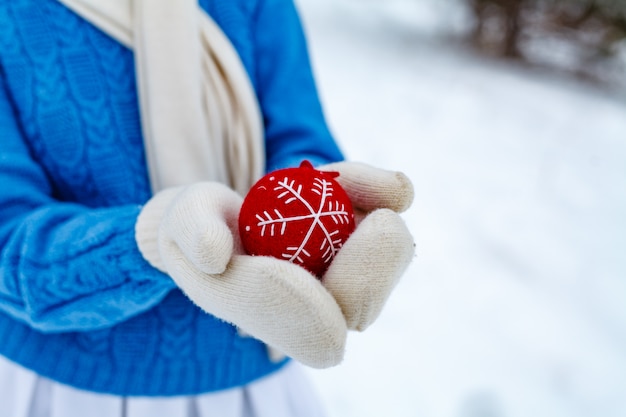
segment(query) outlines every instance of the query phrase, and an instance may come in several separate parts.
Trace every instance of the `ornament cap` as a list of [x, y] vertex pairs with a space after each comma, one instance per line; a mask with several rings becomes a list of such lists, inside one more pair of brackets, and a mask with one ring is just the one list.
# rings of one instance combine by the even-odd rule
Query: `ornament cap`
[[299, 168], [311, 169], [324, 175], [330, 178], [335, 178], [341, 175], [340, 174], [340, 173], [336, 171], [322, 171], [315, 169], [315, 168], [309, 160], [303, 160], [300, 165]]

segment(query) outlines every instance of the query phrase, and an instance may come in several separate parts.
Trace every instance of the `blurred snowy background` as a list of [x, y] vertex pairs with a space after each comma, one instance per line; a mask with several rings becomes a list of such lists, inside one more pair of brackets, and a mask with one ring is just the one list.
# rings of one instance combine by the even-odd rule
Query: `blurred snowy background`
[[339, 368], [309, 371], [332, 417], [626, 417], [626, 91], [623, 87], [622, 42], [616, 44], [606, 67], [595, 67], [597, 80], [567, 66], [578, 56], [561, 41], [528, 37], [521, 47], [541, 52], [523, 59], [503, 60], [496, 54], [483, 53], [466, 41], [472, 30], [472, 11], [460, 0], [297, 0], [309, 39], [314, 68], [330, 124], [349, 158], [408, 173], [415, 185], [416, 202], [404, 216], [417, 241], [417, 257], [392, 296], [380, 319], [364, 334], [350, 333], [345, 361]]

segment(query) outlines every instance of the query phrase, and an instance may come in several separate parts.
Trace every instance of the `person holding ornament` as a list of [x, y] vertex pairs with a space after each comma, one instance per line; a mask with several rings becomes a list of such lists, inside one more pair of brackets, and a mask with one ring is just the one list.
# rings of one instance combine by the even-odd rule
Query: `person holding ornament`
[[[393, 288], [413, 257], [414, 242], [399, 214], [412, 203], [412, 185], [404, 175], [346, 160], [326, 125], [311, 70], [304, 33], [293, 0], [213, 0], [162, 2], [143, 0], [11, 0], [0, 4], [0, 416], [93, 416], [321, 416], [324, 412], [299, 364], [322, 369], [341, 363], [349, 330], [363, 331], [377, 318]], [[317, 171], [335, 171], [355, 210], [356, 228], [319, 279], [296, 263], [267, 256], [249, 256], [243, 251], [237, 228], [239, 209], [248, 190], [264, 173], [297, 165], [310, 160]]]

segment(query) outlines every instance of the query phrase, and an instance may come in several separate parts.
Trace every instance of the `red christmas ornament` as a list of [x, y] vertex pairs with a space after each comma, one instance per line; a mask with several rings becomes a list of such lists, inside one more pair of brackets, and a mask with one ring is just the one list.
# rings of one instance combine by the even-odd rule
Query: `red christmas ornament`
[[268, 174], [259, 180], [251, 189], [243, 201], [239, 217], [239, 230], [244, 248], [249, 255], [271, 256], [298, 264], [305, 268], [318, 277], [323, 275], [335, 255], [355, 228], [353, 208], [347, 194], [334, 178], [338, 176], [338, 172], [326, 172], [315, 170], [309, 161], [305, 161], [297, 168], [281, 169]]

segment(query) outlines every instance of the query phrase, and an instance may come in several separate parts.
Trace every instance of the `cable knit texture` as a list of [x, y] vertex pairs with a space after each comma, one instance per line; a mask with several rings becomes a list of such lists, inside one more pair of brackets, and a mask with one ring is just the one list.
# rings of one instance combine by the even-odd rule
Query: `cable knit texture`
[[[245, 384], [283, 366], [268, 359], [265, 345], [252, 338], [240, 337], [235, 328], [196, 308], [166, 275], [149, 265], [137, 250], [133, 229], [142, 205], [151, 197], [140, 127], [132, 53], [54, 0], [0, 0], [0, 354], [51, 379], [85, 389], [122, 395], [177, 395], [207, 392]], [[343, 158], [325, 124], [313, 82], [300, 23], [291, 0], [203, 0], [201, 4], [226, 33], [238, 51], [256, 89], [264, 116], [268, 170], [294, 165], [304, 158], [325, 163]]]

